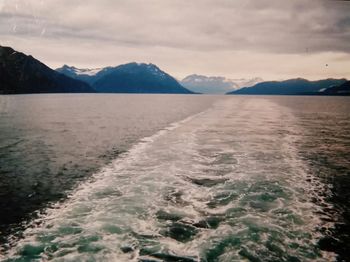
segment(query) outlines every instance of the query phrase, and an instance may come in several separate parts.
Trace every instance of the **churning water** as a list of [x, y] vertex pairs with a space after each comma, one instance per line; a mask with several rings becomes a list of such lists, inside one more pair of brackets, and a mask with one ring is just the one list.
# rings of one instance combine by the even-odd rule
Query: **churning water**
[[[339, 246], [347, 237], [336, 231], [337, 224], [346, 224], [346, 214], [339, 211], [347, 208], [347, 204], [335, 203], [333, 190], [338, 176], [348, 176], [349, 166], [349, 101], [345, 99], [323, 98], [235, 97], [205, 98], [193, 97], [202, 107], [198, 106], [190, 116], [139, 140], [72, 190], [66, 200], [53, 204], [31, 222], [19, 239], [10, 240], [3, 257], [5, 261], [51, 260], [56, 261], [266, 261], [325, 261], [334, 260], [337, 254], [346, 257]], [[320, 162], [311, 156], [323, 152], [328, 160], [327, 149], [322, 149], [327, 141], [319, 141], [322, 128], [333, 130], [331, 140], [335, 135], [339, 141], [327, 142], [335, 148], [329, 150], [338, 159], [337, 168], [333, 168], [323, 161], [324, 169], [319, 169]], [[325, 110], [324, 103], [332, 108], [332, 114]], [[342, 122], [331, 126], [330, 119]], [[168, 105], [163, 105], [162, 112], [169, 109]], [[339, 174], [339, 165], [343, 173]]]

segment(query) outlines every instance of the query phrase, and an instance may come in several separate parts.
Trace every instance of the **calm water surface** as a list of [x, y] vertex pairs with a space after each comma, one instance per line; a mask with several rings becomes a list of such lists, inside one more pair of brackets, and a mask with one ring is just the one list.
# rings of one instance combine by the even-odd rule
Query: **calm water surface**
[[[350, 98], [326, 97], [257, 97], [231, 96], [227, 97], [147, 95], [44, 95], [40, 96], [1, 96], [0, 137], [0, 189], [1, 220], [3, 240], [3, 259], [10, 261], [22, 261], [46, 259], [56, 261], [277, 261], [323, 261], [348, 259], [349, 241]], [[28, 226], [19, 225], [24, 221], [29, 221]], [[35, 216], [32, 211], [43, 210]]]

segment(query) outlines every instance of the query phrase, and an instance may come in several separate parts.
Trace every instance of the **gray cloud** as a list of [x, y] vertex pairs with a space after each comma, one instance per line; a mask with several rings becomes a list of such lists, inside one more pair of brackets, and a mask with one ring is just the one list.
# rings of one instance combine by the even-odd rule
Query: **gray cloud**
[[[207, 52], [212, 54], [207, 63], [214, 59], [226, 59], [218, 56], [224, 52], [240, 57], [245, 52], [260, 55], [281, 56], [316, 55], [321, 62], [321, 55], [327, 53], [340, 53], [346, 56], [350, 53], [350, 2], [342, 1], [311, 1], [297, 0], [293, 1], [265, 0], [254, 1], [250, 0], [175, 0], [126, 0], [73, 1], [67, 0], [29, 0], [25, 1], [15, 0], [0, 0], [0, 35], [3, 41], [30, 52], [30, 48], [22, 45], [25, 39], [30, 44], [39, 45], [44, 42], [47, 46], [42, 49], [59, 46], [69, 49], [76, 49], [77, 63], [87, 64], [82, 56], [88, 49], [104, 49], [114, 54], [129, 52], [136, 48], [136, 53], [147, 52], [159, 52], [148, 56], [142, 53], [141, 57], [153, 58], [172, 67], [180, 74], [179, 70], [169, 64], [169, 54], [190, 54], [191, 59], [196, 57], [202, 61], [208, 58]], [[54, 56], [50, 57], [45, 54], [45, 60], [53, 64], [60, 62]], [[63, 57], [75, 52], [63, 50]], [[160, 56], [159, 50], [167, 50], [168, 54]], [[97, 59], [99, 64], [104, 64], [102, 60]], [[106, 57], [105, 63], [111, 62]], [[101, 50], [96, 53], [105, 54]], [[130, 54], [130, 59], [135, 57]], [[44, 53], [50, 53], [47, 49]]]

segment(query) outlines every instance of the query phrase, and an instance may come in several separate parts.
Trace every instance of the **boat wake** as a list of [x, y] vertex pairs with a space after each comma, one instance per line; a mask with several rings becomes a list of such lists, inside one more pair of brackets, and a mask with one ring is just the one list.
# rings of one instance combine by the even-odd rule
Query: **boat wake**
[[152, 136], [143, 140], [80, 186], [71, 194], [68, 200], [49, 209], [26, 230], [23, 237], [5, 255], [6, 261], [17, 261], [22, 259], [64, 261], [237, 261], [245, 260], [254, 261], [328, 261], [335, 258], [332, 253], [321, 252], [317, 246], [317, 241], [321, 236], [317, 229], [322, 222], [317, 214], [321, 207], [312, 199], [316, 197], [322, 201], [317, 194], [323, 184], [307, 174], [305, 165], [298, 155], [296, 147], [302, 132], [291, 112], [287, 109], [267, 100], [251, 98], [243, 100], [225, 99], [215, 104], [212, 108], [176, 123]]

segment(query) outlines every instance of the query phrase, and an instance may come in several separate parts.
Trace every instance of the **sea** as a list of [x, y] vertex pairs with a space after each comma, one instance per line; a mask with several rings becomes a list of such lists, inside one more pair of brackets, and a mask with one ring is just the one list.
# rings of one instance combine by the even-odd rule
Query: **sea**
[[0, 261], [138, 261], [142, 262], [171, 261], [193, 262], [198, 261], [350, 261], [350, 97], [182, 95], [110, 94], [42, 94], [26, 95], [0, 96]]

